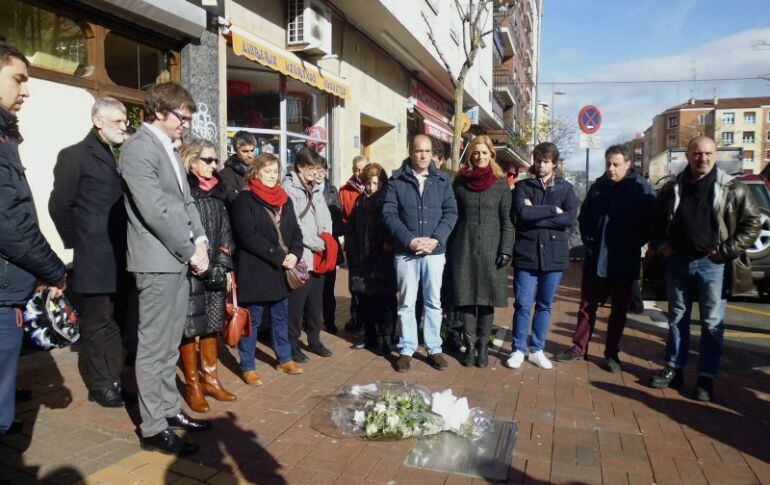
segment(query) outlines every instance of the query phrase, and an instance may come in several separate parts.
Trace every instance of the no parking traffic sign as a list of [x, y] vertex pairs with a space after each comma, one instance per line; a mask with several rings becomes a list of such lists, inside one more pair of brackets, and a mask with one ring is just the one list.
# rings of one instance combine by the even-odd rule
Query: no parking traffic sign
[[580, 110], [578, 118], [579, 126], [583, 132], [590, 135], [595, 133], [600, 129], [602, 122], [602, 116], [600, 111], [595, 105], [587, 105]]

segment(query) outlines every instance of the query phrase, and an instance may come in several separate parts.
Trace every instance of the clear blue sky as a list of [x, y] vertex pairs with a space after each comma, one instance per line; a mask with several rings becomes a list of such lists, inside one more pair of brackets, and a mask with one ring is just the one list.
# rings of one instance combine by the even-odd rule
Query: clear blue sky
[[[770, 51], [752, 47], [755, 42], [764, 40], [770, 43], [770, 0], [544, 0], [544, 15], [542, 20], [540, 82], [562, 81], [672, 79], [747, 77], [770, 74]], [[643, 130], [651, 123], [653, 116], [672, 105], [686, 101], [691, 94], [698, 98], [710, 98], [716, 93], [721, 97], [770, 95], [770, 81], [718, 83], [694, 82], [663, 85], [557, 85], [556, 89], [568, 93], [556, 98], [556, 117], [574, 121], [581, 105], [597, 104], [604, 113], [604, 124], [600, 132], [606, 145]], [[552, 85], [540, 85], [539, 100], [551, 103]], [[585, 156], [583, 152], [568, 159], [568, 168], [578, 168]], [[600, 151], [595, 158], [601, 168]], [[592, 179], [595, 170], [592, 162]]]

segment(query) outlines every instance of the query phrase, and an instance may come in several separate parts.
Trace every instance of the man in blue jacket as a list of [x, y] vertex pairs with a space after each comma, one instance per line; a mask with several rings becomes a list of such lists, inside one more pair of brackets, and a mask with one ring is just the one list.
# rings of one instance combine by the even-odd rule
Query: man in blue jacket
[[[555, 176], [555, 171], [559, 158], [559, 150], [553, 143], [545, 142], [537, 145], [533, 151], [533, 170], [536, 177], [519, 181], [514, 187], [512, 208], [516, 238], [514, 246], [514, 290], [515, 294], [514, 313], [514, 351], [506, 363], [511, 368], [520, 368], [529, 349], [529, 361], [543, 369], [552, 369], [552, 364], [543, 352], [551, 314], [551, 305], [563, 273], [568, 265], [569, 245], [569, 229], [575, 224], [578, 202], [571, 183]], [[534, 317], [530, 319], [532, 305], [536, 298]], [[529, 341], [530, 327], [532, 331], [531, 344]]]
[[555, 357], [556, 362], [580, 360], [585, 357], [595, 325], [598, 304], [611, 298], [611, 312], [609, 318], [604, 352], [607, 368], [612, 372], [620, 372], [619, 345], [625, 325], [634, 281], [640, 277], [640, 250], [650, 237], [651, 220], [655, 205], [655, 197], [649, 182], [631, 167], [628, 150], [620, 145], [613, 145], [605, 151], [606, 171], [591, 187], [582, 205], [579, 220], [580, 233], [586, 250], [581, 287], [581, 300], [578, 315], [578, 323], [573, 339], [573, 348]]
[[21, 323], [22, 310], [40, 282], [53, 287], [51, 296], [57, 298], [66, 287], [66, 268], [53, 251], [40, 230], [32, 195], [18, 151], [22, 139], [19, 133], [16, 116], [29, 94], [27, 86], [29, 62], [23, 54], [13, 46], [0, 42], [0, 436], [19, 428], [19, 424], [13, 422], [15, 407], [15, 391], [18, 363], [23, 334]]
[[431, 365], [442, 371], [448, 365], [442, 354], [442, 344], [440, 329], [442, 320], [441, 289], [447, 240], [456, 222], [458, 214], [456, 203], [449, 176], [436, 168], [432, 160], [432, 142], [426, 135], [416, 135], [410, 144], [410, 158], [404, 161], [402, 167], [394, 172], [388, 185], [383, 208], [383, 219], [394, 240], [394, 246], [399, 297], [398, 315], [401, 334], [398, 345], [400, 356], [396, 363], [396, 371], [407, 372], [411, 365], [411, 358], [418, 346], [417, 324], [415, 314], [418, 287], [422, 287], [424, 303], [424, 321], [423, 336]]

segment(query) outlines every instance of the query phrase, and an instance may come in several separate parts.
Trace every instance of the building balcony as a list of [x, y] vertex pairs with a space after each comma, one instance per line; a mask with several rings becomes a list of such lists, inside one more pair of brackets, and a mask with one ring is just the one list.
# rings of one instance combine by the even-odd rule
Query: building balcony
[[503, 106], [497, 99], [493, 97], [492, 100], [492, 117], [497, 125], [501, 128], [504, 124], [504, 111], [505, 111]]
[[506, 13], [494, 13], [494, 21], [495, 29], [499, 36], [501, 44], [501, 53], [502, 57], [507, 59], [515, 55], [515, 46], [514, 33], [510, 25], [509, 15]]
[[515, 105], [514, 84], [512, 73], [507, 69], [502, 68], [494, 70], [494, 91], [496, 99], [505, 107], [509, 107]]

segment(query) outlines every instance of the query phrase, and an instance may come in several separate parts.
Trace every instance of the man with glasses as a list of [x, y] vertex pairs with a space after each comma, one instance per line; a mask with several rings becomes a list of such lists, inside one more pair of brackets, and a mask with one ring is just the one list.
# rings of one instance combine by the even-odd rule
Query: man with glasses
[[114, 150], [125, 141], [127, 120], [126, 108], [119, 100], [107, 97], [96, 100], [92, 108], [91, 115], [93, 127], [82, 141], [60, 151], [54, 171], [54, 186], [49, 201], [49, 213], [66, 248], [73, 249], [73, 272], [70, 287], [81, 296], [78, 307], [81, 333], [81, 348], [90, 400], [104, 407], [120, 407], [124, 405], [121, 393], [120, 375], [123, 363], [120, 327], [115, 319], [115, 306], [119, 298], [126, 295], [125, 251], [126, 215], [123, 203], [123, 188]]
[[193, 98], [185, 89], [174, 83], [156, 84], [147, 91], [144, 104], [145, 120], [138, 132], [121, 148], [120, 163], [125, 184], [125, 204], [128, 215], [127, 248], [127, 269], [135, 274], [139, 305], [138, 346], [135, 366], [141, 418], [142, 448], [178, 455], [188, 455], [198, 452], [198, 446], [181, 440], [172, 430], [201, 431], [211, 428], [211, 422], [192, 419], [181, 410], [176, 383], [176, 364], [186, 319], [190, 287], [189, 274], [201, 275], [207, 270], [209, 263], [208, 242], [186, 180], [183, 166], [174, 145], [190, 125], [191, 114], [196, 108]]

